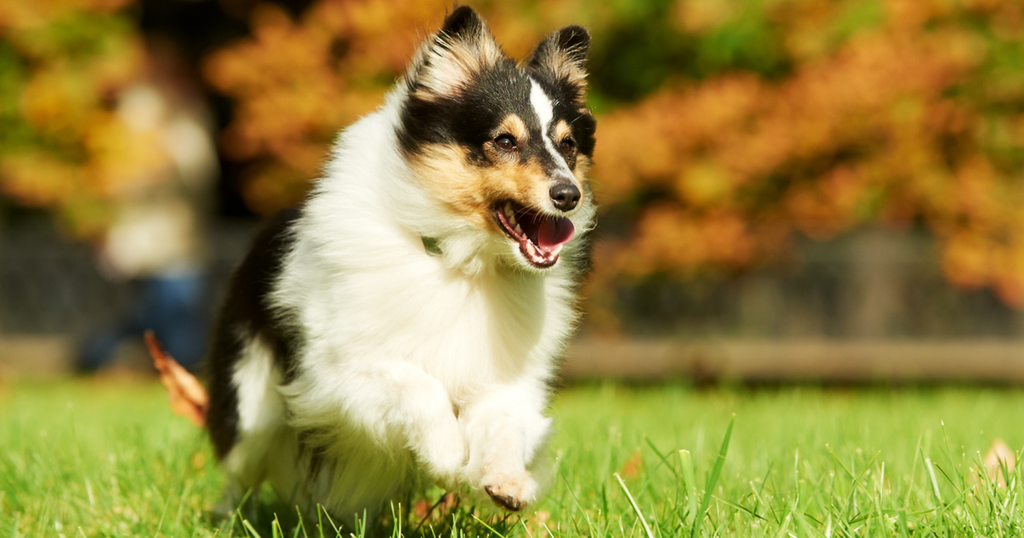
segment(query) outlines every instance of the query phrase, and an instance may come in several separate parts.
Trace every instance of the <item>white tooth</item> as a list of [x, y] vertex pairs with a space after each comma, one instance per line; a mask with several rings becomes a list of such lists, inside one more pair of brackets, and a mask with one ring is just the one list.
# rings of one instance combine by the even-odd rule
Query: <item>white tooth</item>
[[506, 205], [504, 209], [506, 216], [511, 217], [513, 216], [513, 212], [511, 208], [510, 203], [506, 203]]
[[515, 219], [514, 214], [509, 214], [508, 217], [510, 224], [518, 226]]
[[551, 255], [549, 256], [554, 257], [558, 255], [563, 246], [563, 245], [560, 244], [551, 250]]
[[516, 233], [523, 234], [523, 230], [522, 230], [520, 225], [518, 224], [516, 224], [514, 229]]

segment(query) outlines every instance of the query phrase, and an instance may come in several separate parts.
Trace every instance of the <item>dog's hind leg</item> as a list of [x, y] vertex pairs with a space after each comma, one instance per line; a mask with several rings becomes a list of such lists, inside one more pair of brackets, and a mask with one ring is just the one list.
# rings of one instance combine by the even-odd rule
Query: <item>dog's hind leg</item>
[[220, 461], [229, 481], [225, 492], [224, 507], [233, 510], [247, 495], [254, 503], [259, 497], [260, 484], [268, 477], [270, 464], [281, 466], [293, 465], [295, 458], [294, 436], [285, 423], [285, 411], [283, 399], [278, 391], [281, 375], [268, 348], [258, 339], [251, 339], [242, 349], [240, 357], [234, 365], [232, 380], [237, 402], [237, 431], [234, 444]]

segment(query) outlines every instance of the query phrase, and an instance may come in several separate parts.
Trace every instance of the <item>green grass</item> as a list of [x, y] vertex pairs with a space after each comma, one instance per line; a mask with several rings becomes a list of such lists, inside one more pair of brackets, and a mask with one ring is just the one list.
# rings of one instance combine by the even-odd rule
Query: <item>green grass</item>
[[[465, 504], [425, 523], [399, 507], [383, 532], [408, 536], [636, 536], [1014, 536], [1024, 533], [1023, 482], [1018, 472], [1009, 472], [1009, 488], [1000, 488], [974, 471], [996, 436], [1018, 449], [1024, 444], [1024, 391], [974, 388], [831, 390], [802, 387], [765, 390], [733, 389], [697, 390], [681, 386], [634, 388], [611, 384], [565, 389], [554, 404], [558, 430], [552, 442], [556, 473], [545, 500], [518, 516], [503, 518]], [[339, 536], [328, 520], [299, 527], [290, 526], [288, 508], [275, 505], [270, 494], [246, 520], [213, 521], [206, 511], [218, 501], [222, 482], [203, 433], [169, 412], [162, 389], [154, 383], [107, 380], [0, 386], [0, 536], [290, 536]], [[441, 492], [435, 489], [413, 502], [437, 502]], [[276, 511], [285, 522], [280, 528], [273, 521]]]

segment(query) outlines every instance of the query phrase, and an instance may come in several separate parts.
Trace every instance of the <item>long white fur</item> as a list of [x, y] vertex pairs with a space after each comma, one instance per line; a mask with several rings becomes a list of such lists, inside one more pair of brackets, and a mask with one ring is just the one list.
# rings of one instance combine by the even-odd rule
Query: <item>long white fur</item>
[[[418, 185], [414, 171], [401, 156], [395, 132], [405, 94], [400, 84], [380, 110], [356, 123], [340, 136], [331, 160], [294, 229], [294, 242], [272, 296], [275, 304], [294, 313], [305, 337], [295, 379], [284, 387], [265, 346], [252, 341], [233, 378], [239, 393], [239, 442], [225, 459], [225, 467], [241, 489], [269, 479], [285, 502], [295, 502], [311, 510], [315, 501], [347, 520], [402, 492], [419, 476], [451, 488], [463, 484], [481, 494], [485, 487], [528, 503], [536, 498], [539, 478], [533, 474], [552, 422], [545, 414], [554, 358], [560, 354], [576, 320], [572, 290], [576, 270], [563, 259], [545, 272], [528, 268], [514, 241], [451, 218], [432, 194]], [[299, 430], [318, 431], [327, 453], [321, 473], [311, 473], [310, 456], [297, 448]], [[570, 217], [580, 235], [592, 227], [593, 202], [587, 197]], [[443, 256], [427, 256], [420, 237], [438, 238]], [[534, 82], [544, 99], [535, 99], [550, 123], [552, 102]], [[576, 238], [567, 245], [563, 258], [579, 243]]]

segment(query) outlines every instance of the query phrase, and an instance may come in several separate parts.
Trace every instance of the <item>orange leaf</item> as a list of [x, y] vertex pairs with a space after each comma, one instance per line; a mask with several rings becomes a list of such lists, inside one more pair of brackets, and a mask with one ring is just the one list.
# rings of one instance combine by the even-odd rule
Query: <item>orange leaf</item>
[[145, 336], [145, 341], [156, 368], [160, 373], [160, 378], [168, 392], [171, 410], [177, 415], [185, 417], [194, 424], [201, 427], [205, 427], [205, 417], [208, 406], [209, 399], [207, 391], [197, 378], [186, 370], [166, 353], [151, 331], [146, 331]]
[[623, 465], [619, 472], [620, 475], [626, 478], [631, 479], [636, 478], [639, 474], [643, 461], [641, 453], [639, 451], [635, 451]]

